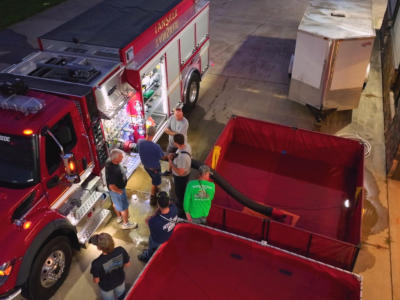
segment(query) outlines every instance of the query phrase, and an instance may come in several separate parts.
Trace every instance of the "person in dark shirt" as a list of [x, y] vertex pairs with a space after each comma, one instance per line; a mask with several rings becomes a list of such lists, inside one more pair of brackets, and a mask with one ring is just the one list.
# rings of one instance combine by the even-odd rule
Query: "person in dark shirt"
[[103, 300], [114, 300], [115, 298], [119, 299], [123, 299], [125, 292], [125, 276], [124, 267], [128, 267], [130, 263], [130, 258], [125, 249], [121, 247], [114, 247], [114, 242], [112, 237], [107, 233], [100, 233], [102, 234], [92, 236], [88, 242], [91, 243], [97, 246], [97, 247], [102, 253], [99, 257], [92, 262], [90, 272], [93, 276], [93, 281], [99, 285], [101, 294]]
[[160, 146], [152, 141], [154, 136], [156, 132], [156, 128], [152, 126], [147, 128], [146, 134], [146, 138], [139, 141], [137, 146], [140, 158], [144, 168], [151, 178], [152, 180], [152, 185], [150, 201], [150, 205], [156, 205], [156, 195], [158, 191], [159, 187], [161, 183], [161, 169], [160, 160], [166, 157], [163, 152]]
[[112, 149], [110, 155], [110, 159], [106, 161], [105, 168], [105, 172], [107, 185], [113, 204], [113, 206], [117, 216], [117, 223], [122, 223], [121, 226], [122, 229], [133, 229], [138, 227], [138, 224], [129, 222], [129, 209], [128, 211], [129, 203], [127, 197], [125, 188], [127, 184], [126, 172], [124, 168], [121, 164], [123, 157], [123, 151], [116, 149]]
[[157, 200], [159, 208], [153, 216], [149, 217], [146, 221], [148, 224], [150, 231], [149, 241], [149, 245], [148, 249], [144, 250], [142, 254], [138, 255], [138, 259], [146, 263], [151, 257], [158, 247], [169, 239], [178, 220], [177, 213], [177, 208], [174, 204], [170, 204], [169, 198], [166, 192], [160, 192]]

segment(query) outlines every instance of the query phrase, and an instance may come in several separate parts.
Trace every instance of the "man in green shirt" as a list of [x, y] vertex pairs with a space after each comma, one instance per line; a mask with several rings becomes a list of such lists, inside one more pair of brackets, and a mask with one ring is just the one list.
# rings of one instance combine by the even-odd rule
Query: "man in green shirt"
[[206, 219], [209, 213], [210, 207], [215, 194], [215, 184], [212, 182], [210, 182], [210, 169], [207, 165], [203, 165], [199, 168], [200, 176], [198, 180], [193, 180], [188, 183], [185, 191], [184, 202], [184, 210], [188, 221], [198, 224], [206, 224]]

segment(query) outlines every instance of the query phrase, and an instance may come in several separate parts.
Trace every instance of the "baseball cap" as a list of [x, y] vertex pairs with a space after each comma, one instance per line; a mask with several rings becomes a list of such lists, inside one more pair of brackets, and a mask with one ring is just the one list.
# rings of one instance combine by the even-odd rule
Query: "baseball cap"
[[184, 103], [180, 102], [176, 105], [175, 110], [182, 110], [183, 106], [183, 104]]

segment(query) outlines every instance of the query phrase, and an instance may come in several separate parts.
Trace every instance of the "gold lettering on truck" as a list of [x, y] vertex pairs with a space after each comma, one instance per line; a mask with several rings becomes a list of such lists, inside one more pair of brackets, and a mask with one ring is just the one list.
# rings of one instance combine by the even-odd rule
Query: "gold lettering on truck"
[[174, 9], [174, 10], [161, 20], [160, 22], [156, 23], [155, 28], [155, 34], [157, 34], [167, 27], [177, 18], [178, 14], [178, 10], [176, 9]]
[[179, 20], [177, 20], [169, 26], [155, 39], [156, 45], [156, 47], [158, 47], [170, 37], [179, 27]]

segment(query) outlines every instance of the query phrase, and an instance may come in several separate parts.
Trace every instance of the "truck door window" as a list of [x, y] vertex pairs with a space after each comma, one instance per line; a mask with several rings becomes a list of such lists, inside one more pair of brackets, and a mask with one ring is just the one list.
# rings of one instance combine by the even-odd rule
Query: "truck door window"
[[[77, 140], [75, 132], [70, 114], [66, 115], [49, 130], [52, 132], [63, 147], [65, 153], [71, 152], [76, 144]], [[56, 170], [57, 170], [61, 162], [60, 149], [51, 137], [47, 136], [46, 139], [46, 164], [48, 169], [48, 173], [51, 174]]]
[[38, 147], [37, 136], [32, 135], [30, 136], [23, 136], [4, 134], [0, 132], [0, 186], [10, 188], [24, 188], [35, 185], [39, 181], [38, 162], [39, 161], [38, 154]]

